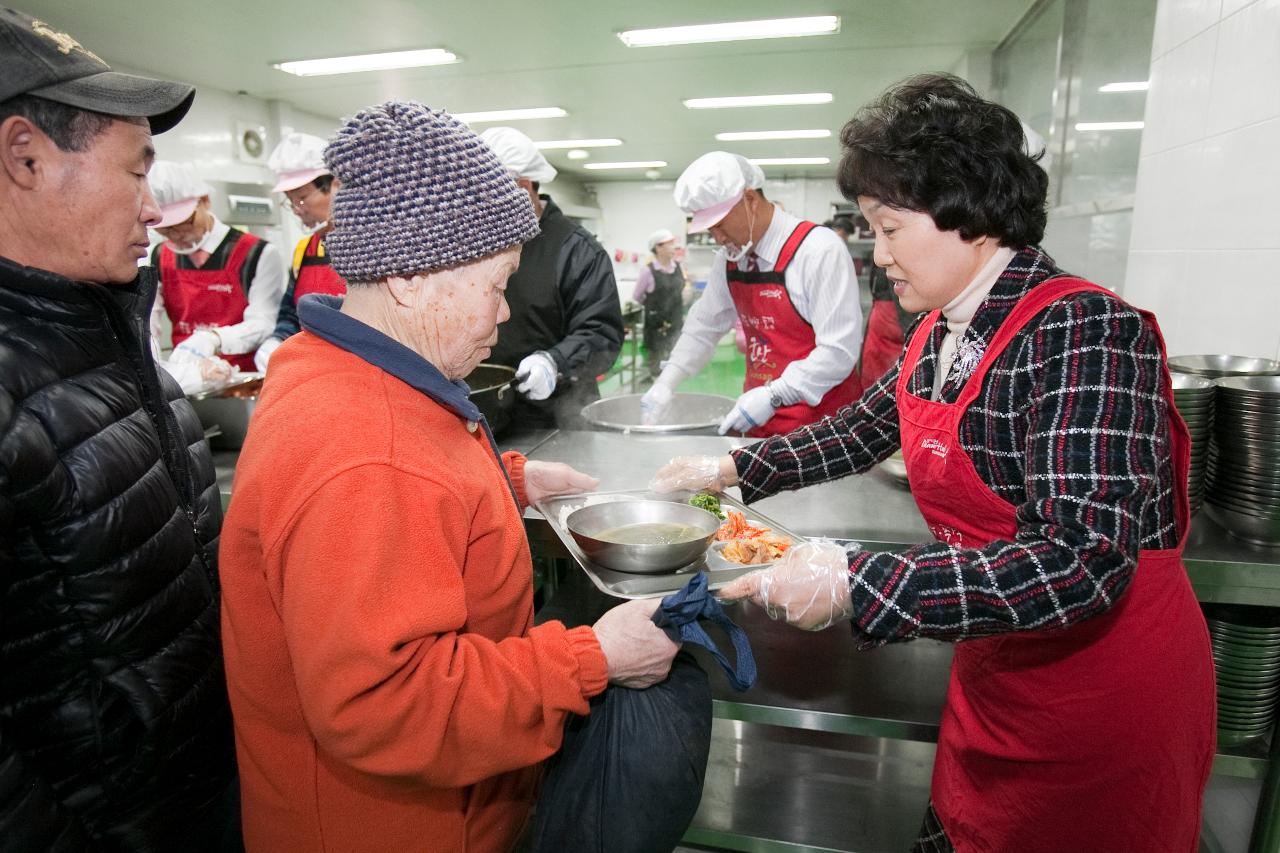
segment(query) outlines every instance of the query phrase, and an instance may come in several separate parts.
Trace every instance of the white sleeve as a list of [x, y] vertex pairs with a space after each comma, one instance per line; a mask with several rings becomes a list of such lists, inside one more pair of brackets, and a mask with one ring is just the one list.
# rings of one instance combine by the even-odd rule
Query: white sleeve
[[156, 289], [156, 294], [150, 315], [150, 331], [155, 348], [157, 361], [159, 361], [159, 349], [171, 341], [160, 341], [165, 313], [163, 298], [163, 286], [158, 281]]
[[806, 358], [792, 362], [784, 369], [781, 378], [793, 401], [803, 398], [810, 406], [817, 405], [829, 390], [846, 379], [857, 363], [863, 334], [863, 325], [856, 274], [847, 248], [834, 233], [823, 229], [816, 229], [805, 241], [804, 247], [819, 250], [798, 254], [787, 274], [788, 291], [792, 291], [792, 275], [796, 275], [799, 291], [794, 296], [798, 309], [815, 330], [815, 348]]
[[725, 263], [720, 253], [716, 254], [703, 293], [692, 306], [686, 316], [682, 332], [671, 352], [669, 363], [679, 368], [689, 377], [698, 373], [711, 358], [719, 341], [734, 325], [737, 312], [728, 288]]
[[241, 322], [216, 328], [216, 332], [221, 340], [221, 352], [228, 354], [240, 354], [253, 352], [273, 331], [281, 298], [286, 289], [287, 271], [279, 250], [273, 243], [264, 244], [248, 294], [248, 302]]

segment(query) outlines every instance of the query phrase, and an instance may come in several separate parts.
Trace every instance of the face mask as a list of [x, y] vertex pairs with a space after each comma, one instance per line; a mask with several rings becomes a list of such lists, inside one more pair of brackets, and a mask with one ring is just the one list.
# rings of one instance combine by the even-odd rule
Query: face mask
[[168, 248], [176, 254], [185, 256], [190, 255], [197, 251], [199, 247], [199, 242], [186, 247], [182, 247], [171, 241], [166, 241]]
[[728, 244], [722, 247], [725, 257], [728, 262], [737, 263], [747, 256], [754, 244], [754, 240], [749, 240], [746, 244], [740, 247], [734, 247], [731, 249], [732, 244]]

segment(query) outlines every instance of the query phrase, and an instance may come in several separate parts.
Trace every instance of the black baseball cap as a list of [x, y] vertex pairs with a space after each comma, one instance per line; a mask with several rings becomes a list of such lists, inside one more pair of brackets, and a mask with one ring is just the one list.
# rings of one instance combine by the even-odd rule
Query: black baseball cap
[[24, 93], [86, 110], [112, 115], [148, 118], [154, 135], [174, 127], [185, 115], [193, 102], [195, 91], [193, 86], [112, 71], [106, 63], [71, 37], [47, 23], [11, 8], [0, 6], [0, 102]]

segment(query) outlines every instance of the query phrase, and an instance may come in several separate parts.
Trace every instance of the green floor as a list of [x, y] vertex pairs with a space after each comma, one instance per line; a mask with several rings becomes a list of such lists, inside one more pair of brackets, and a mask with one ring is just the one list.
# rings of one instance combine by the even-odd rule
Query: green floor
[[[712, 359], [698, 374], [685, 380], [678, 389], [682, 392], [715, 394], [735, 398], [741, 393], [745, 374], [745, 356], [736, 348], [732, 336], [727, 336], [717, 347]], [[605, 380], [600, 383], [601, 396], [609, 396], [631, 393], [630, 350], [631, 343], [627, 341], [619, 358]], [[643, 347], [639, 347], [636, 370], [636, 392], [642, 392], [649, 387], [649, 377]]]

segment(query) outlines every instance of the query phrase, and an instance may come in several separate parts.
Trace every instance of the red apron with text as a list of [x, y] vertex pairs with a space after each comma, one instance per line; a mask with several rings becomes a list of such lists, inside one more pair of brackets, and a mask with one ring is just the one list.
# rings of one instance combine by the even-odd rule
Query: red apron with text
[[893, 300], [875, 300], [871, 306], [859, 364], [861, 382], [864, 388], [874, 385], [896, 362], [902, 353], [904, 343], [902, 327], [899, 322], [897, 306]]
[[[791, 362], [806, 358], [815, 349], [816, 339], [813, 327], [795, 309], [785, 285], [785, 272], [801, 243], [816, 226], [814, 222], [803, 221], [793, 231], [783, 246], [773, 271], [742, 270], [736, 263], [726, 262], [726, 275], [728, 286], [747, 339], [747, 360], [744, 391], [761, 386], [779, 377]], [[856, 368], [845, 379], [831, 388], [816, 407], [802, 402], [780, 408], [767, 423], [748, 432], [749, 436], [758, 437], [785, 434], [802, 425], [813, 423], [858, 399], [863, 391]], [[812, 282], [812, 286], [823, 286], [823, 282]]]
[[[1215, 734], [1215, 682], [1207, 629], [1180, 558], [1189, 522], [1187, 486], [1190, 444], [1186, 426], [1175, 407], [1166, 366], [1165, 381], [1180, 540], [1176, 549], [1141, 551], [1131, 584], [1107, 612], [1064, 629], [1017, 632], [961, 642], [956, 646], [932, 779], [932, 800], [943, 827], [959, 853], [1193, 853], [1197, 850], [1203, 792], [1213, 757]], [[1017, 529], [1016, 510], [984, 484], [960, 443], [959, 425], [967, 407], [977, 399], [988, 369], [1022, 327], [1054, 301], [1073, 292], [1110, 292], [1076, 278], [1057, 278], [1030, 290], [1006, 319], [954, 405], [910, 395], [906, 387], [937, 320], [938, 311], [920, 324], [907, 350], [896, 389], [902, 445], [914, 498], [935, 537], [962, 548], [980, 548], [995, 540], [1014, 540]], [[1153, 316], [1141, 311], [1146, 322], [1165, 348]]]
[[293, 294], [295, 307], [303, 296], [312, 293], [339, 296], [345, 296], [347, 289], [345, 280], [333, 270], [321, 241], [321, 237], [319, 233], [311, 235], [307, 240], [306, 246], [301, 256], [295, 264], [295, 282]]
[[[242, 322], [248, 302], [241, 279], [241, 270], [248, 252], [260, 238], [246, 233], [239, 237], [231, 252], [226, 266], [219, 269], [187, 269], [178, 266], [175, 253], [165, 243], [160, 251], [160, 266], [164, 306], [172, 324], [172, 342], [175, 347], [197, 330], [238, 324]], [[221, 358], [243, 371], [256, 371], [253, 352], [242, 354], [218, 354]]]

